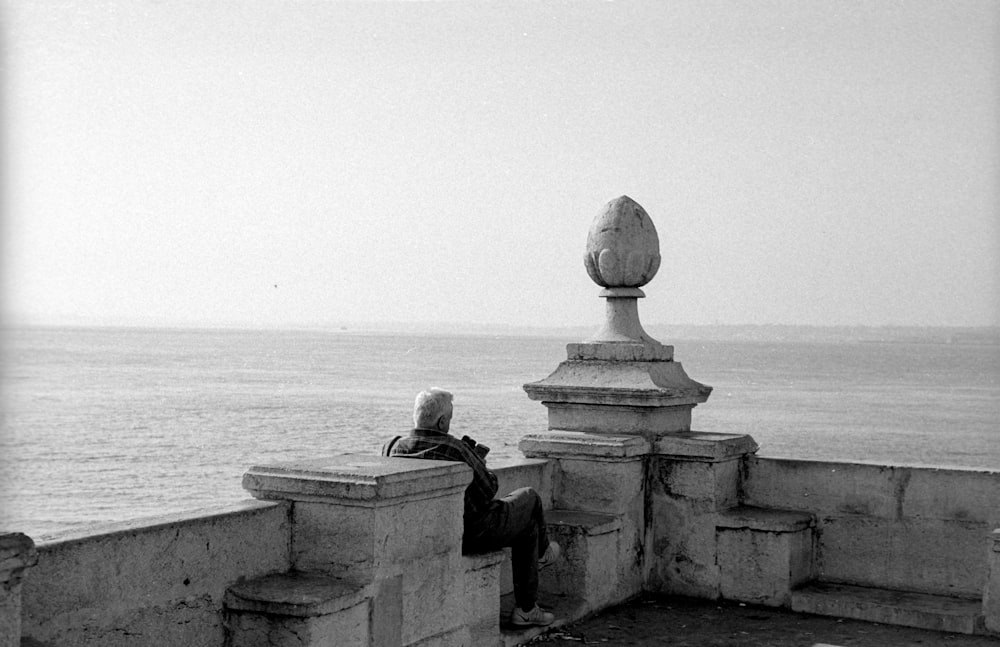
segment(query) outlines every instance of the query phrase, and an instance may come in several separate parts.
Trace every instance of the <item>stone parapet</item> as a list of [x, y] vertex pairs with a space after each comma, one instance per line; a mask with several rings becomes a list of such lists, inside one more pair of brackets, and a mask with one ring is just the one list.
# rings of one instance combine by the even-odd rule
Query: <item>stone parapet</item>
[[22, 582], [22, 635], [47, 645], [73, 645], [77, 647], [130, 647], [139, 643], [151, 647], [216, 647], [223, 643], [222, 606], [226, 588], [241, 578], [249, 579], [289, 569], [289, 505], [249, 499], [230, 505], [119, 523], [102, 524], [45, 537], [38, 542], [39, 562]]
[[784, 459], [756, 457], [748, 460], [743, 490], [745, 504], [755, 506], [810, 511], [816, 516], [818, 541], [816, 555], [817, 578], [830, 582], [948, 596], [980, 596], [987, 581], [982, 538], [1000, 525], [1000, 473], [990, 470]]

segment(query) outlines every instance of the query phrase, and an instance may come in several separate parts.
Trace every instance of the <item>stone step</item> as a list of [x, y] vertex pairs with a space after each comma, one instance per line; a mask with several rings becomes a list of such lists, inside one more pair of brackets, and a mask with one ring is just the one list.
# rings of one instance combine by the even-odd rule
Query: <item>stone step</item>
[[233, 647], [249, 647], [265, 644], [275, 647], [299, 647], [328, 644], [329, 636], [338, 636], [347, 644], [367, 645], [371, 639], [369, 630], [372, 594], [371, 587], [348, 582], [331, 577], [290, 572], [261, 577], [236, 583], [225, 592], [224, 603], [227, 644]]
[[983, 633], [982, 602], [978, 600], [823, 582], [813, 582], [791, 592], [791, 608], [796, 611], [821, 615], [857, 619], [884, 624], [904, 626], [962, 634]]
[[720, 593], [725, 599], [771, 606], [787, 606], [793, 588], [813, 579], [814, 555], [812, 530], [815, 524], [813, 515], [808, 512], [770, 509], [747, 506], [739, 506], [719, 513], [716, 520], [717, 562], [720, 572]]
[[567, 510], [551, 510], [546, 516], [549, 538], [559, 543], [562, 550], [561, 558], [540, 573], [540, 590], [551, 594], [578, 597], [597, 607], [607, 603], [618, 580], [618, 537], [622, 521], [616, 516], [590, 512]]

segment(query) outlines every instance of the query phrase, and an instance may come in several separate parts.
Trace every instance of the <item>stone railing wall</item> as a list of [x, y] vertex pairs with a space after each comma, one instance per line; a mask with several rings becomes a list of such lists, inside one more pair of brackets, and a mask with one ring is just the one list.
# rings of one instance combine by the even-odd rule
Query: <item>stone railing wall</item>
[[[1000, 629], [996, 609], [1000, 590], [1000, 534], [990, 531], [999, 526], [1000, 472], [792, 460], [750, 456], [735, 460], [673, 460], [667, 455], [630, 458], [622, 446], [637, 448], [644, 441], [619, 438], [582, 456], [502, 461], [495, 465], [503, 491], [528, 485], [539, 491], [547, 506], [601, 501], [599, 513], [613, 512], [618, 499], [633, 501], [631, 480], [635, 480], [649, 518], [631, 504], [620, 510], [615, 541], [593, 544], [586, 569], [612, 565], [600, 573], [620, 579], [603, 587], [608, 605], [643, 590], [673, 591], [701, 597], [743, 599], [739, 591], [727, 592], [724, 566], [713, 572], [704, 565], [724, 563], [725, 542], [718, 539], [718, 515], [744, 506], [811, 513], [816, 518], [813, 576], [824, 580], [983, 599], [986, 628]], [[438, 545], [432, 569], [449, 571], [449, 578], [429, 578], [421, 541], [400, 541], [394, 559], [358, 545], [359, 535], [340, 535], [340, 545], [305, 531], [311, 545], [296, 544], [292, 502], [246, 501], [222, 508], [105, 527], [78, 535], [66, 534], [37, 544], [38, 564], [24, 577], [20, 609], [22, 634], [44, 645], [183, 645], [219, 647], [227, 643], [226, 591], [240, 582], [295, 571], [297, 559], [303, 569], [375, 581], [383, 568], [384, 591], [361, 587], [356, 600], [367, 600], [361, 618], [382, 618], [381, 627], [397, 625], [385, 644], [409, 645], [438, 636], [443, 644], [475, 644], [491, 633], [499, 644], [498, 595], [510, 589], [509, 572], [501, 562], [465, 563], [458, 557], [458, 534]], [[398, 508], [386, 516], [406, 528], [405, 537], [442, 539], [440, 517], [424, 509], [450, 505], [460, 515], [460, 495], [424, 496], [409, 490]], [[537, 438], [525, 442], [528, 451], [558, 454], [556, 447]], [[346, 528], [349, 516], [331, 509], [333, 526]], [[354, 526], [394, 528], [373, 516]], [[359, 640], [373, 641], [374, 624], [359, 628]], [[643, 465], [653, 467], [645, 476], [621, 479]], [[379, 598], [399, 609], [375, 609]], [[350, 480], [349, 470], [340, 469], [337, 478]], [[407, 615], [428, 619], [421, 625]], [[587, 489], [574, 487], [583, 477]], [[634, 521], [633, 530], [620, 531]]]
[[234, 505], [159, 518], [89, 528], [81, 533], [65, 533], [37, 543], [38, 563], [23, 579], [21, 633], [45, 645], [101, 646], [106, 647], [142, 645], [153, 646], [222, 647], [224, 638], [221, 609], [225, 590], [237, 580], [289, 569], [289, 508], [287, 504], [247, 501]]
[[749, 457], [742, 495], [746, 505], [811, 512], [815, 517], [815, 574], [821, 580], [898, 590], [977, 598], [982, 595], [989, 576], [986, 545], [991, 531], [1000, 526], [1000, 472], [973, 469], [921, 467]]

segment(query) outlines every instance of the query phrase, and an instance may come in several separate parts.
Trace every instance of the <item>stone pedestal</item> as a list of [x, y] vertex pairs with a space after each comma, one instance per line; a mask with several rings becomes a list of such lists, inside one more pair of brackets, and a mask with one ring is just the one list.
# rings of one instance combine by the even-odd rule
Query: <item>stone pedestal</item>
[[553, 459], [557, 463], [555, 507], [614, 515], [622, 521], [616, 561], [623, 592], [650, 589], [712, 598], [719, 597], [719, 568], [716, 562], [716, 516], [738, 503], [742, 458], [758, 449], [750, 436], [691, 432], [691, 409], [706, 401], [713, 389], [690, 378], [674, 357], [674, 347], [662, 344], [646, 334], [638, 318], [637, 300], [645, 296], [640, 288], [654, 277], [660, 265], [658, 233], [645, 210], [625, 195], [608, 203], [590, 226], [584, 263], [590, 277], [603, 288], [599, 296], [607, 300], [603, 327], [589, 340], [567, 345], [567, 358], [545, 379], [523, 385], [528, 396], [547, 407], [550, 434], [527, 436], [519, 446], [527, 456]]
[[463, 463], [362, 456], [343, 456], [320, 460], [268, 466], [254, 466], [244, 475], [243, 486], [257, 498], [292, 501], [292, 564], [295, 571], [326, 575], [372, 586], [372, 645], [409, 645], [435, 635], [441, 645], [451, 644], [447, 635], [464, 631], [464, 588], [455, 584], [465, 580], [465, 566], [461, 554], [464, 491], [471, 479], [471, 469]]
[[26, 535], [19, 533], [0, 533], [0, 647], [19, 647], [21, 640], [21, 581], [25, 570], [37, 563], [38, 557], [33, 541]]

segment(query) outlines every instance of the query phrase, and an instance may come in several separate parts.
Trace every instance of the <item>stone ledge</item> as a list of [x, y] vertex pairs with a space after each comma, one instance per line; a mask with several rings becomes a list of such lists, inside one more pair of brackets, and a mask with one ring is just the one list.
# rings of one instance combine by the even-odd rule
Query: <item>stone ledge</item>
[[653, 451], [660, 456], [682, 460], [699, 460], [718, 461], [732, 459], [756, 452], [759, 447], [751, 436], [744, 434], [727, 434], [691, 431], [665, 434], [655, 440]]
[[862, 620], [884, 624], [896, 625], [956, 633], [970, 634], [982, 632], [981, 601], [968, 599], [823, 582], [813, 582], [791, 592], [791, 609], [800, 612]]
[[291, 572], [261, 577], [236, 583], [227, 590], [224, 599], [226, 610], [305, 618], [327, 615], [361, 604], [372, 597], [370, 587], [332, 577]]
[[531, 434], [522, 437], [518, 445], [519, 450], [528, 457], [551, 457], [613, 459], [630, 459], [647, 455], [650, 450], [650, 442], [641, 436], [623, 435], [619, 436], [573, 431], [553, 430], [547, 433]]
[[770, 509], [747, 506], [740, 506], [719, 513], [716, 522], [716, 528], [740, 530], [745, 529], [768, 532], [781, 533], [798, 532], [814, 526], [815, 520], [812, 513], [806, 512]]
[[550, 530], [557, 532], [561, 529], [569, 529], [581, 531], [586, 535], [595, 536], [617, 531], [621, 528], [621, 521], [619, 517], [605, 514], [573, 510], [558, 509], [549, 511], [546, 515], [546, 524]]

